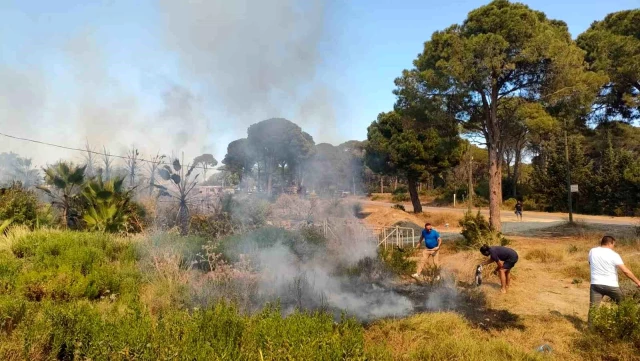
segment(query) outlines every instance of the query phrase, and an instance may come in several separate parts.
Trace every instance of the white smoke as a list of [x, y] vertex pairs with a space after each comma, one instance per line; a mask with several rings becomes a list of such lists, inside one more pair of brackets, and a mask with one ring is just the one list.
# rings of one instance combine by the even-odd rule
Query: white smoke
[[[327, 0], [226, 1], [222, 0], [202, 1], [161, 0], [151, 4], [150, 12], [125, 16], [116, 10], [128, 6], [125, 2], [98, 2], [91, 11], [113, 15], [109, 23], [140, 21], [146, 28], [128, 23], [135, 30], [144, 29], [144, 34], [130, 33], [129, 39], [142, 38], [146, 40], [139, 48], [115, 49], [129, 55], [113, 54], [114, 45], [135, 46], [136, 42], [115, 38], [101, 29], [76, 23], [67, 24], [71, 30], [63, 30], [58, 26], [62, 20], [55, 14], [48, 14], [50, 21], [37, 23], [39, 6], [16, 6], [26, 27], [40, 29], [23, 33], [21, 47], [16, 49], [13, 58], [30, 60], [0, 62], [0, 128], [8, 134], [81, 149], [87, 140], [97, 150], [106, 147], [112, 154], [125, 155], [132, 145], [139, 148], [144, 158], [160, 153], [184, 152], [187, 160], [203, 153], [212, 153], [220, 162], [229, 142], [244, 135], [249, 125], [274, 116], [284, 116], [301, 125], [308, 133], [323, 131], [319, 138], [326, 139], [334, 136], [326, 131], [335, 125], [334, 102], [338, 97], [333, 88], [319, 78], [325, 55], [331, 54], [330, 29], [327, 19], [335, 2]], [[62, 159], [81, 161], [82, 153], [2, 138], [0, 152], [15, 152], [41, 166]], [[43, 32], [48, 40], [43, 42]]]

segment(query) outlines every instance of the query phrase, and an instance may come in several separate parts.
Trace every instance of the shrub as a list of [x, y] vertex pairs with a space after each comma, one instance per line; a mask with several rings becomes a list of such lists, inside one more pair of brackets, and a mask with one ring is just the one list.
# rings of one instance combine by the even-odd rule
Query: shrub
[[462, 229], [461, 233], [463, 237], [463, 241], [459, 244], [465, 247], [478, 247], [484, 244], [495, 244], [502, 241], [503, 236], [499, 233], [493, 232], [490, 227], [489, 223], [482, 214], [478, 211], [475, 216], [470, 212], [466, 212], [463, 218], [458, 222]]
[[406, 186], [402, 185], [400, 186], [398, 186], [394, 191], [393, 189], [392, 194], [396, 195], [399, 194], [406, 194], [408, 193], [408, 189]]
[[344, 359], [364, 359], [363, 330], [359, 324], [351, 319], [344, 319], [336, 324], [331, 315], [320, 313], [294, 313], [284, 318], [278, 308], [267, 308], [253, 316], [242, 315], [232, 306], [220, 303], [202, 310], [169, 310], [157, 319], [152, 318], [148, 312], [136, 306], [122, 312], [114, 308], [100, 308], [86, 302], [76, 302], [63, 305], [45, 302], [38, 316], [23, 321], [5, 343], [0, 341], [0, 359], [61, 360], [166, 360], [172, 359], [197, 360], [231, 359], [236, 360], [321, 359], [325, 360]]
[[271, 213], [271, 210], [269, 202], [256, 196], [248, 196], [239, 200], [233, 195], [229, 194], [225, 194], [220, 201], [220, 212], [228, 214], [230, 216], [232, 221], [237, 227], [241, 227], [245, 229], [253, 229], [265, 225], [268, 217]]
[[394, 202], [406, 202], [410, 200], [410, 197], [408, 193], [394, 193], [391, 199]]
[[11, 225], [25, 225], [33, 229], [36, 225], [38, 217], [38, 203], [37, 198], [34, 192], [23, 188], [20, 183], [15, 183], [8, 188], [4, 188], [0, 189], [0, 225], [3, 220], [11, 220]]
[[629, 300], [620, 303], [620, 305], [611, 307], [600, 307], [590, 311], [590, 315], [592, 324], [592, 331], [601, 337], [605, 340], [613, 340], [626, 341], [631, 342], [640, 352], [640, 305], [633, 301]]
[[517, 200], [514, 198], [509, 198], [503, 202], [503, 208], [510, 210], [516, 209], [515, 208], [515, 204], [516, 206]]
[[[136, 298], [140, 277], [136, 263], [138, 255], [132, 244], [113, 238], [106, 234], [62, 231], [38, 231], [27, 234], [13, 243], [11, 249], [15, 257], [13, 262], [18, 262], [21, 271], [13, 277], [13, 287], [28, 300], [41, 301], [49, 299], [64, 301], [81, 298], [92, 300], [117, 294]], [[3, 261], [5, 271], [0, 272], [7, 274], [9, 266]]]
[[523, 210], [528, 211], [537, 211], [541, 210], [541, 206], [538, 205], [535, 200], [531, 199], [525, 199], [523, 203]]
[[219, 212], [212, 215], [193, 215], [190, 220], [189, 229], [189, 235], [202, 237], [213, 240], [233, 234], [235, 230], [235, 226], [229, 214]]
[[404, 206], [401, 204], [395, 204], [391, 207], [394, 209], [400, 210], [402, 211], [406, 211]]
[[379, 248], [378, 252], [378, 256], [394, 273], [402, 275], [410, 275], [414, 273], [417, 265], [416, 261], [410, 260], [410, 258], [412, 255], [412, 250], [407, 250], [395, 248], [391, 248], [387, 249], [383, 248]]

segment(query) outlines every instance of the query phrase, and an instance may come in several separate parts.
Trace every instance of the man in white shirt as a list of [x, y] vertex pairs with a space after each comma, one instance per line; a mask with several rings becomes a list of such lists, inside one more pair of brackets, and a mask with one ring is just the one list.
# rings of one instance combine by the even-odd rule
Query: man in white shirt
[[601, 246], [590, 250], [588, 259], [590, 266], [591, 281], [590, 290], [590, 307], [593, 308], [598, 306], [602, 300], [603, 296], [607, 296], [618, 304], [622, 299], [622, 293], [619, 286], [617, 269], [619, 269], [640, 288], [640, 281], [624, 264], [619, 254], [613, 251], [616, 242], [614, 238], [610, 236], [604, 236], [601, 241]]

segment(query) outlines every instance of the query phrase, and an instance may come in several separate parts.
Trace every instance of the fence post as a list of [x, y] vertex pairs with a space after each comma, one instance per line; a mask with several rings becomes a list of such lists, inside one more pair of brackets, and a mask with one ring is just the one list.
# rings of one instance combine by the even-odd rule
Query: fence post
[[383, 226], [383, 240], [385, 251], [387, 248], [387, 246], [386, 241], [387, 243], [386, 234], [386, 227]]
[[396, 243], [399, 248], [400, 246], [400, 241], [399, 232], [399, 228], [400, 227], [396, 226]]
[[415, 229], [413, 228], [411, 228], [412, 236], [412, 247], [416, 248], [415, 247]]

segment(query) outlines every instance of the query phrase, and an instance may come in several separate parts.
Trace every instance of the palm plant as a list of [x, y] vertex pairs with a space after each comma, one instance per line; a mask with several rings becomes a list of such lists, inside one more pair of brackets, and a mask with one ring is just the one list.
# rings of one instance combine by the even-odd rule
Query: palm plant
[[46, 186], [39, 186], [38, 188], [46, 193], [51, 199], [52, 205], [61, 209], [65, 227], [71, 226], [74, 222], [74, 218], [71, 213], [72, 208], [85, 181], [85, 173], [86, 165], [81, 167], [70, 163], [61, 161], [43, 170], [45, 171], [45, 182]]
[[118, 232], [126, 229], [128, 218], [127, 207], [131, 199], [131, 190], [124, 190], [123, 184], [124, 178], [115, 178], [104, 182], [101, 175], [94, 180], [89, 181], [83, 190], [82, 194], [87, 202], [83, 219], [85, 221], [87, 229], [94, 231], [109, 232]]
[[[167, 181], [171, 184], [173, 189], [170, 191], [166, 186], [162, 185], [154, 184], [154, 186], [160, 189], [161, 195], [167, 195], [175, 199], [179, 202], [179, 209], [177, 215], [177, 221], [180, 227], [180, 231], [182, 235], [186, 235], [188, 231], [189, 217], [190, 215], [188, 206], [189, 194], [197, 184], [198, 174], [192, 177], [191, 176], [195, 168], [209, 157], [200, 156], [195, 158], [193, 162], [185, 168], [188, 169], [185, 175], [185, 169], [177, 158], [173, 160], [172, 166], [166, 165], [158, 169], [158, 173], [163, 180]], [[218, 162], [213, 159], [213, 162]]]

